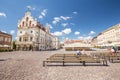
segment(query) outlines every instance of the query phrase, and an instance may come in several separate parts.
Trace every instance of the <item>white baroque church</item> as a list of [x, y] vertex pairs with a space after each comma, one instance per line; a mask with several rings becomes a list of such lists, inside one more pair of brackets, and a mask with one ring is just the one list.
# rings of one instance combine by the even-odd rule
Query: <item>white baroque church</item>
[[50, 29], [49, 26], [43, 27], [43, 25], [38, 22], [37, 21], [34, 17], [31, 16], [31, 13], [29, 9], [28, 9], [25, 14], [25, 15], [22, 19], [18, 21], [18, 30], [17, 37], [16, 46], [17, 50], [48, 50], [59, 49], [60, 45], [60, 42], [57, 36], [55, 36], [50, 33]]

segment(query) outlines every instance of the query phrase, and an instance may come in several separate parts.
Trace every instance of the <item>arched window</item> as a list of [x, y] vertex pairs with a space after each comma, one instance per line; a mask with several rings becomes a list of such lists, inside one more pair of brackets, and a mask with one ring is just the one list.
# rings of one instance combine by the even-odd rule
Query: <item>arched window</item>
[[26, 22], [27, 22], [29, 18], [27, 16], [26, 18]]
[[34, 24], [32, 24], [32, 27], [34, 27]]
[[22, 31], [19, 32], [22, 33]]
[[25, 41], [28, 41], [28, 37], [24, 37], [23, 40], [23, 41], [27, 42]]
[[29, 25], [31, 28], [31, 25], [32, 21], [29, 21]]
[[21, 25], [18, 26], [21, 27]]
[[28, 26], [27, 22], [26, 24], [26, 28]]
[[30, 41], [34, 40], [33, 39], [33, 37], [30, 37]]
[[33, 31], [30, 32], [33, 33]]
[[19, 39], [20, 43], [21, 41], [21, 36]]
[[22, 23], [22, 27], [24, 27], [24, 20]]

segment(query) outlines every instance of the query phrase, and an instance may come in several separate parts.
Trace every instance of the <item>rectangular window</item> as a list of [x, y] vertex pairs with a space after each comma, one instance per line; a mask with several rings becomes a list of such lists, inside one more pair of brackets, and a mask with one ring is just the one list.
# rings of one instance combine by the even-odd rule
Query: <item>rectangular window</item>
[[3, 41], [3, 37], [0, 37], [0, 41]]
[[27, 37], [24, 37], [24, 40], [25, 42], [29, 40], [28, 39]]
[[30, 32], [33, 33], [33, 31]]
[[22, 33], [22, 31], [19, 32]]
[[11, 38], [8, 38], [8, 42], [11, 42]]
[[30, 41], [34, 40], [32, 39], [34, 38], [30, 37]]
[[0, 44], [2, 44], [3, 38], [1, 35], [0, 40]]
[[37, 43], [39, 41], [38, 37], [37, 39]]
[[7, 42], [7, 36], [5, 39], [5, 42]]
[[20, 43], [21, 41], [21, 36], [19, 39]]

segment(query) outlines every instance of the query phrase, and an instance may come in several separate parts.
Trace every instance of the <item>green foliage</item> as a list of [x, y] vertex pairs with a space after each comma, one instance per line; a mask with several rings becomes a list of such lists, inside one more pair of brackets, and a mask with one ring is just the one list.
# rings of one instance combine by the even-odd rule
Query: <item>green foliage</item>
[[94, 48], [102, 48], [99, 46], [94, 46]]
[[14, 40], [13, 42], [12, 46], [13, 44], [13, 49], [16, 50], [16, 45]]
[[76, 47], [74, 48], [68, 47], [64, 49], [67, 51], [77, 51], [78, 49], [82, 51], [83, 50], [87, 51], [91, 51], [91, 49], [86, 47]]
[[13, 51], [13, 49], [1, 49], [0, 52], [9, 52]]

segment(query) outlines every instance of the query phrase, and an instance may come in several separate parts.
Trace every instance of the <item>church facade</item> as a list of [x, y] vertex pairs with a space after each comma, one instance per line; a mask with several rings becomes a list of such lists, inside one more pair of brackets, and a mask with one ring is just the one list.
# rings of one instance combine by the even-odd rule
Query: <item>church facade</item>
[[36, 21], [35, 18], [31, 16], [31, 12], [28, 10], [25, 14], [25, 15], [22, 19], [18, 21], [18, 30], [17, 37], [16, 46], [17, 50], [46, 50], [59, 49], [60, 42], [57, 36], [55, 36], [50, 33], [50, 29], [49, 26], [43, 27], [43, 25], [38, 22], [37, 23], [37, 19]]

